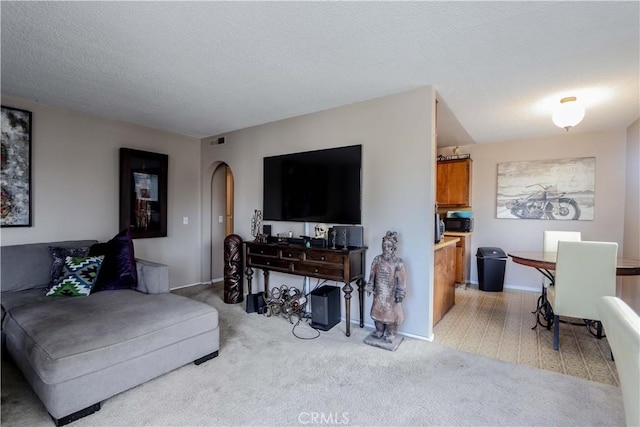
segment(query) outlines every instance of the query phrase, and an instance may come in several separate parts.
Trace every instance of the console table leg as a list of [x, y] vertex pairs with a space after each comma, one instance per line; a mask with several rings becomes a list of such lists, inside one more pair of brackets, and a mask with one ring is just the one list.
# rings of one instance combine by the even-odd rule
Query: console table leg
[[362, 279], [358, 279], [357, 281], [359, 297], [359, 312], [360, 322], [359, 324], [360, 328], [364, 328], [364, 280]]
[[264, 290], [266, 294], [268, 292], [269, 284], [269, 270], [265, 270], [267, 269], [263, 270], [264, 280]]
[[253, 270], [251, 267], [247, 267], [245, 271], [246, 277], [247, 277], [248, 293], [249, 295], [252, 294], [252, 282]]
[[345, 301], [345, 305], [346, 317], [345, 315], [346, 323], [346, 335], [348, 338], [351, 334], [350, 333], [350, 306], [351, 294], [353, 290], [352, 286], [347, 282], [343, 288]]

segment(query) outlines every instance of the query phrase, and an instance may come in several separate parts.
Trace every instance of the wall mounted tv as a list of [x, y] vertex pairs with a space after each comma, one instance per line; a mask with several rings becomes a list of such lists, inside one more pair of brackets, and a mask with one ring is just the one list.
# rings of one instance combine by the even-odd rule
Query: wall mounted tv
[[264, 158], [263, 177], [263, 220], [311, 222], [338, 224], [361, 224], [361, 191], [362, 145], [351, 146], [281, 155]]

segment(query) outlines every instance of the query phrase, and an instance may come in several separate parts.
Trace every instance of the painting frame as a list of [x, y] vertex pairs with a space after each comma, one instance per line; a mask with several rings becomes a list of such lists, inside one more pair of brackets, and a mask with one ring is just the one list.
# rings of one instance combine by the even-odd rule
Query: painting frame
[[577, 157], [575, 158], [551, 159], [497, 163], [496, 218], [501, 219], [579, 220], [584, 221], [594, 220], [595, 212], [595, 187], [596, 157]]
[[164, 154], [126, 148], [120, 148], [119, 154], [120, 162], [119, 221], [120, 230], [129, 229], [132, 238], [151, 238], [167, 236], [167, 205], [168, 155]]
[[32, 174], [32, 112], [8, 106], [2, 105], [1, 109], [2, 135], [1, 139], [0, 170], [0, 227], [31, 227], [33, 215], [32, 208], [33, 203]]

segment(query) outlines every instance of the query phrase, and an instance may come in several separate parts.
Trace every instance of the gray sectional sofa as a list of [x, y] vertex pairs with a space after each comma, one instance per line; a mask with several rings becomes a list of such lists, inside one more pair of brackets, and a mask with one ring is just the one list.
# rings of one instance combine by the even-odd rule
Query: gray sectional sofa
[[85, 296], [45, 296], [45, 288], [49, 282], [51, 259], [49, 247], [77, 248], [93, 244], [97, 241], [85, 240], [4, 246], [0, 248], [1, 271], [2, 343], [48, 411], [57, 425], [63, 425], [99, 410], [103, 400], [191, 362], [199, 364], [218, 355], [219, 345], [218, 314], [214, 307], [169, 292], [169, 277], [168, 266], [136, 259], [137, 288], [101, 291]]

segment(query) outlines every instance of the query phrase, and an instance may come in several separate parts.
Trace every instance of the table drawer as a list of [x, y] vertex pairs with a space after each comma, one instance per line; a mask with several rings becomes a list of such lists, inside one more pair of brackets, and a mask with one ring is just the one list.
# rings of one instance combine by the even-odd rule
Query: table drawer
[[343, 256], [341, 253], [323, 252], [319, 252], [309, 251], [306, 257], [307, 261], [311, 261], [328, 263], [337, 264], [341, 266], [343, 263]]
[[321, 277], [330, 280], [342, 281], [344, 274], [342, 268], [331, 268], [331, 266], [321, 265], [320, 264], [314, 265], [297, 263], [293, 263], [293, 272], [301, 275], [305, 275], [311, 277]]
[[276, 257], [278, 256], [278, 249], [279, 248], [270, 246], [262, 245], [264, 246], [254, 247], [249, 245], [247, 248], [248, 255], [260, 255]]
[[260, 268], [264, 268], [276, 270], [283, 270], [290, 271], [291, 269], [290, 264], [292, 263], [288, 260], [286, 260], [264, 256], [260, 256], [254, 255], [250, 256], [247, 262], [249, 266], [250, 265]]
[[301, 260], [305, 259], [304, 253], [305, 255], [305, 253], [304, 249], [296, 248], [285, 248], [281, 249], [281, 255], [280, 255], [282, 259]]

